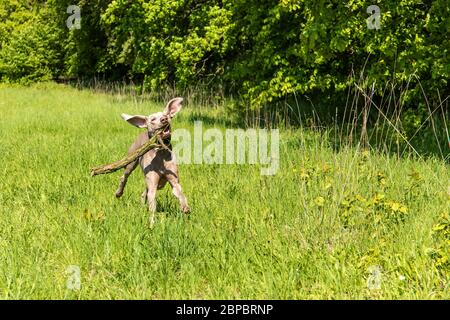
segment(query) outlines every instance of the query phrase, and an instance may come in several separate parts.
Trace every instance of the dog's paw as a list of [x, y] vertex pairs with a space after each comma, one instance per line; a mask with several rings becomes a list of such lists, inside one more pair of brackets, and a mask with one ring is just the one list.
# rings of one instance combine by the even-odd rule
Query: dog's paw
[[190, 207], [186, 205], [187, 206], [183, 206], [182, 208], [182, 212], [185, 214], [189, 214], [191, 210], [190, 211]]
[[116, 190], [115, 196], [116, 198], [120, 198], [123, 194], [123, 191], [118, 190], [117, 192]]

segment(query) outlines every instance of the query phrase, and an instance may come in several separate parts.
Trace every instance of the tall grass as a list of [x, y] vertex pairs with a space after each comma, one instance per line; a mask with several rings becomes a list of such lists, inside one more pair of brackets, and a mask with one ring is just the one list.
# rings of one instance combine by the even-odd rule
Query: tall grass
[[[286, 299], [397, 299], [402, 298], [449, 299], [449, 266], [445, 262], [445, 234], [432, 226], [444, 225], [449, 211], [449, 165], [438, 157], [419, 157], [410, 153], [397, 156], [372, 149], [360, 149], [351, 144], [335, 147], [334, 129], [285, 126], [281, 131], [280, 169], [275, 176], [261, 176], [258, 165], [179, 165], [181, 183], [192, 209], [188, 218], [179, 213], [177, 202], [167, 187], [158, 193], [158, 221], [152, 229], [148, 225], [148, 214], [139, 197], [144, 186], [141, 172], [132, 175], [121, 201], [114, 198], [119, 174], [90, 178], [89, 167], [114, 160], [122, 156], [139, 131], [119, 119], [120, 112], [148, 114], [163, 107], [162, 103], [154, 103], [122, 93], [102, 93], [59, 85], [40, 85], [32, 87], [0, 87], [0, 94], [0, 217], [0, 297], [4, 299], [43, 298], [84, 299], [174, 299], [181, 298], [204, 299]], [[189, 102], [174, 121], [174, 128], [193, 130], [193, 120], [203, 119], [204, 129], [215, 127], [224, 130], [229, 125], [221, 108], [200, 108]], [[81, 290], [69, 290], [67, 268], [73, 264], [81, 268]], [[367, 287], [373, 265], [381, 269], [381, 289]]]
[[[388, 82], [381, 93], [375, 91], [375, 83], [368, 83], [363, 74], [358, 79], [353, 76], [348, 80], [351, 84], [347, 89], [347, 96], [343, 103], [338, 98], [334, 100], [325, 100], [319, 92], [312, 98], [294, 93], [291, 98], [254, 110], [248, 107], [245, 111], [245, 123], [250, 126], [266, 126], [274, 123], [285, 128], [300, 127], [315, 131], [327, 132], [336, 149], [347, 147], [353, 147], [363, 149], [369, 149], [387, 155], [395, 155], [399, 158], [413, 156], [418, 158], [429, 157], [434, 157], [450, 164], [450, 95], [439, 92], [427, 93], [422, 86], [420, 79], [413, 76], [404, 84]], [[411, 96], [409, 91], [412, 81], [420, 92], [420, 99], [406, 102]], [[435, 99], [431, 100], [427, 94], [431, 94]]]

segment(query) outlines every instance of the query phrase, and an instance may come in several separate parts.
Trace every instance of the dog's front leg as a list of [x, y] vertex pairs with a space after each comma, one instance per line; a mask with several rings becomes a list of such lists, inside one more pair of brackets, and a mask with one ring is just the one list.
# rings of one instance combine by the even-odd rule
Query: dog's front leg
[[124, 172], [123, 176], [121, 178], [119, 186], [115, 194], [116, 197], [119, 198], [123, 195], [123, 192], [127, 182], [128, 178], [137, 166], [138, 165], [138, 161], [134, 161], [126, 166]]

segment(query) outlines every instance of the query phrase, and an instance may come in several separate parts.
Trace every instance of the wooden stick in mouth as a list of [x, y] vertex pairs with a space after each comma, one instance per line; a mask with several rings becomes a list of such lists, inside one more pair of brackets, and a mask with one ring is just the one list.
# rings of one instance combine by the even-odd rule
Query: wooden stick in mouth
[[142, 156], [149, 151], [155, 148], [159, 148], [168, 149], [168, 148], [161, 139], [160, 135], [166, 128], [161, 128], [155, 132], [153, 136], [143, 145], [131, 154], [122, 159], [112, 163], [92, 168], [90, 173], [92, 177], [102, 174], [106, 174], [114, 172], [126, 166], [137, 159]]

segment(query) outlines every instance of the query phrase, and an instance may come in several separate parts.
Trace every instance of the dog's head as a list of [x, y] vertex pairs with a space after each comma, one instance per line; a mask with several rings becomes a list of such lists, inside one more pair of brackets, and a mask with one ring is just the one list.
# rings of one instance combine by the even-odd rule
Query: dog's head
[[164, 110], [160, 112], [155, 113], [148, 116], [138, 115], [133, 115], [123, 114], [121, 115], [124, 120], [133, 125], [140, 128], [147, 128], [149, 135], [153, 135], [156, 130], [160, 129], [165, 128], [161, 135], [161, 139], [170, 139], [171, 135], [171, 121], [174, 116], [180, 111], [182, 106], [183, 98], [178, 97], [173, 99], [168, 102]]

